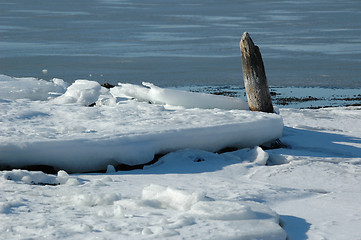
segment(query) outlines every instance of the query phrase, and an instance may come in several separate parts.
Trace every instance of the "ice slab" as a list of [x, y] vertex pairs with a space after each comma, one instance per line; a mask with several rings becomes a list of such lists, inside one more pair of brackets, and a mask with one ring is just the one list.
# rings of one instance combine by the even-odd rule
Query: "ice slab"
[[[91, 81], [81, 80], [68, 87], [65, 93], [59, 97], [48, 101], [42, 101], [23, 98], [13, 99], [4, 99], [0, 101], [0, 133], [0, 166], [13, 168], [31, 165], [46, 165], [72, 172], [83, 172], [104, 170], [110, 165], [126, 164], [131, 165], [143, 164], [152, 160], [155, 154], [190, 148], [211, 151], [217, 151], [227, 147], [253, 147], [281, 137], [283, 128], [283, 121], [279, 115], [266, 113], [252, 112], [247, 110], [212, 108], [207, 109], [184, 107], [180, 99], [175, 107], [175, 102], [168, 104], [174, 96], [186, 96], [197, 98], [202, 102], [202, 98], [211, 99], [215, 96], [207, 94], [202, 95], [173, 90], [169, 91], [156, 87], [156, 93], [162, 92], [164, 100], [163, 104], [150, 104], [116, 96], [98, 84]], [[86, 107], [91, 99], [103, 103], [93, 107]], [[226, 104], [227, 98], [222, 104]]]

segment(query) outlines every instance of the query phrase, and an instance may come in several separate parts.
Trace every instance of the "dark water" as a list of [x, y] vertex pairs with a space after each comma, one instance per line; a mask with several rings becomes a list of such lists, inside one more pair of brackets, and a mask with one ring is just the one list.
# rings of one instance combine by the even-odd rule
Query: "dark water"
[[[47, 79], [58, 77], [70, 82], [76, 79], [88, 79], [111, 83], [124, 82], [139, 83], [149, 81], [161, 86], [212, 85], [233, 85], [242, 84], [241, 59], [239, 49], [239, 42], [243, 32], [248, 31], [256, 44], [260, 47], [264, 59], [269, 85], [277, 86], [361, 87], [361, 1], [290, 1], [194, 0], [79, 0], [75, 1], [23, 0], [0, 0], [0, 73], [18, 77], [29, 76]], [[42, 73], [42, 69], [47, 69], [47, 74]]]

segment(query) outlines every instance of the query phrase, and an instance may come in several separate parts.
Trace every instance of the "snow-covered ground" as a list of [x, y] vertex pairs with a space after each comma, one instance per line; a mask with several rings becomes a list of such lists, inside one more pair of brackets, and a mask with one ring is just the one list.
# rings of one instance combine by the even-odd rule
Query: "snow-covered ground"
[[[149, 158], [139, 160], [138, 158], [171, 149], [158, 149], [163, 144], [175, 144], [160, 141], [164, 136], [174, 142], [178, 137], [169, 130], [178, 125], [180, 135], [179, 150], [167, 154], [156, 163], [141, 170], [116, 172], [110, 161], [106, 173], [80, 174], [69, 174], [61, 169], [56, 175], [18, 170], [0, 171], [0, 236], [4, 239], [199, 239], [287, 239], [346, 239], [360, 239], [361, 233], [361, 185], [361, 107], [326, 108], [317, 110], [281, 108], [280, 115], [255, 113], [240, 109], [225, 110], [220, 105], [216, 110], [204, 105], [195, 109], [190, 106], [179, 106], [183, 101], [168, 106], [167, 91], [148, 84], [145, 88], [130, 85], [120, 86], [109, 92], [93, 82], [79, 81], [69, 87], [60, 79], [48, 82], [31, 79], [17, 79], [1, 76], [0, 107], [0, 163], [10, 165], [19, 159], [5, 160], [14, 155], [21, 156], [22, 151], [27, 153], [20, 158], [35, 164], [48, 164], [59, 157], [70, 166], [92, 165], [99, 155], [94, 157], [88, 154], [80, 165], [77, 161], [78, 155], [72, 160], [62, 159], [77, 154], [76, 148], [103, 145], [103, 150], [96, 147], [93, 153], [100, 151], [100, 155], [114, 153], [114, 147], [107, 144], [119, 144], [118, 137], [135, 132], [137, 123], [142, 131], [129, 138], [134, 140], [130, 146], [134, 161], [125, 163], [142, 163]], [[262, 144], [261, 137], [277, 138], [282, 132], [282, 120], [284, 125], [281, 141], [289, 147], [265, 151], [255, 145]], [[251, 147], [220, 154], [211, 152], [223, 148], [224, 141], [232, 145]], [[150, 133], [157, 128], [156, 145], [139, 136]], [[201, 102], [207, 95], [189, 94], [188, 98], [195, 97]], [[251, 132], [260, 135], [246, 144], [239, 139], [252, 139]], [[48, 159], [36, 160], [42, 153], [50, 153]], [[202, 137], [194, 141], [186, 131]], [[230, 105], [229, 99], [218, 98], [226, 106]], [[57, 142], [63, 143], [63, 148], [54, 151]], [[85, 107], [96, 101], [96, 107]], [[246, 131], [236, 138], [237, 131]], [[140, 122], [136, 121], [136, 117], [144, 119]], [[252, 124], [258, 124], [256, 128], [251, 128]], [[129, 117], [123, 111], [130, 111]], [[150, 147], [144, 151], [141, 146]], [[263, 132], [271, 127], [271, 132]], [[132, 92], [124, 90], [139, 89]]]
[[[62, 80], [56, 79], [51, 82], [40, 81], [31, 78], [19, 79], [0, 76], [1, 94], [2, 98], [0, 112], [1, 119], [0, 167], [20, 167], [34, 165], [45, 165], [72, 172], [87, 172], [107, 169], [107, 165], [116, 165], [123, 164], [132, 165], [148, 163], [154, 158], [155, 154], [162, 154], [181, 149], [192, 148], [215, 151], [228, 147], [250, 147], [265, 143], [282, 136], [283, 126], [282, 118], [275, 114], [257, 113], [248, 111], [248, 105], [240, 99], [214, 95], [159, 88], [149, 83], [144, 83], [145, 87], [128, 84], [122, 84], [109, 90], [94, 81], [78, 80], [67, 88]], [[47, 95], [46, 89], [51, 93], [50, 100], [46, 99]], [[96, 103], [95, 107], [88, 106]]]

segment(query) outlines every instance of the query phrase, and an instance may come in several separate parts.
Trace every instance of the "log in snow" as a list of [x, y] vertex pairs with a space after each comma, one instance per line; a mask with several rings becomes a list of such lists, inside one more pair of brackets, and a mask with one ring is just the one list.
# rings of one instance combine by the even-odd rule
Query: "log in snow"
[[242, 66], [244, 82], [246, 90], [249, 108], [253, 111], [260, 111], [264, 112], [273, 113], [274, 111], [269, 91], [263, 62], [261, 54], [259, 48], [253, 42], [251, 38], [247, 32], [245, 32], [242, 37], [240, 42], [240, 46], [242, 58]]

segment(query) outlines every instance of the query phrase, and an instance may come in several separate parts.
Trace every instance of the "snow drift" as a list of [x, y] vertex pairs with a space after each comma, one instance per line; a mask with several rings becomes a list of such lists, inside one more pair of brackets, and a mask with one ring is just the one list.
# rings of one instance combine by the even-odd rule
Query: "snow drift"
[[[281, 137], [283, 126], [282, 118], [278, 115], [240, 110], [245, 108], [244, 101], [231, 98], [159, 88], [151, 84], [146, 84], [149, 88], [126, 84], [122, 84], [110, 91], [102, 87], [96, 81], [78, 80], [65, 90], [63, 83], [58, 80], [51, 83], [41, 80], [30, 79], [31, 84], [25, 85], [26, 94], [22, 95], [18, 92], [16, 99], [9, 93], [2, 93], [0, 97], [1, 134], [0, 149], [0, 166], [12, 168], [34, 165], [48, 165], [71, 172], [83, 172], [107, 169], [108, 165], [126, 164], [130, 165], [143, 164], [152, 160], [155, 154], [164, 153], [187, 148], [195, 148], [210, 151], [217, 151], [227, 147], [250, 147], [259, 145]], [[23, 88], [24, 79], [18, 79], [1, 76], [2, 89]], [[86, 107], [96, 101], [97, 107]], [[157, 104], [148, 104], [149, 100]], [[194, 106], [190, 105], [194, 101]]]

